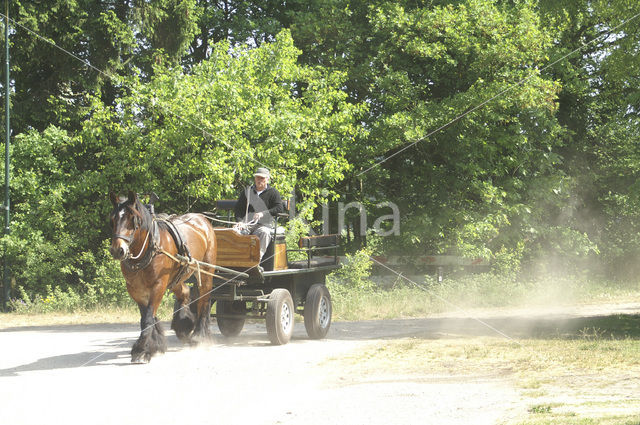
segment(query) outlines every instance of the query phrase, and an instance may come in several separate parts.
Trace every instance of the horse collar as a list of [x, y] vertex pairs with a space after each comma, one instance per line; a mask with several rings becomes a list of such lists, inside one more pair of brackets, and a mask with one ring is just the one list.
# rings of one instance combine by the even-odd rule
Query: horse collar
[[157, 252], [156, 239], [157, 225], [155, 220], [153, 219], [151, 229], [149, 229], [149, 244], [146, 248], [146, 251], [144, 255], [140, 260], [135, 262], [129, 258], [122, 261], [126, 268], [132, 271], [138, 271], [143, 269], [150, 265], [150, 264]]

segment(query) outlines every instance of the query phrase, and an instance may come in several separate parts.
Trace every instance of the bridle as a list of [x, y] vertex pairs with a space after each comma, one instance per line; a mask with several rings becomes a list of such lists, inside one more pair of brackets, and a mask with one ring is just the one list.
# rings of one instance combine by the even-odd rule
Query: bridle
[[[133, 220], [134, 222], [134, 227], [133, 231], [130, 236], [126, 235], [119, 234], [115, 234], [112, 236], [112, 240], [117, 239], [121, 239], [127, 242], [127, 246], [129, 247], [133, 241], [134, 237], [133, 236], [140, 227], [141, 225], [141, 219], [139, 216], [135, 216]], [[146, 246], [147, 241], [148, 241], [151, 230], [148, 230], [146, 238], [142, 248], [139, 253], [136, 257], [131, 257], [131, 252], [132, 251], [128, 250], [128, 257], [123, 260], [134, 259], [138, 259], [142, 254]], [[118, 207], [118, 211], [126, 207], [122, 205]]]
[[[133, 239], [133, 237], [124, 235], [117, 234], [112, 236], [112, 239], [122, 239], [128, 243], [129, 245], [132, 243]], [[135, 232], [138, 229], [134, 229], [134, 234]]]

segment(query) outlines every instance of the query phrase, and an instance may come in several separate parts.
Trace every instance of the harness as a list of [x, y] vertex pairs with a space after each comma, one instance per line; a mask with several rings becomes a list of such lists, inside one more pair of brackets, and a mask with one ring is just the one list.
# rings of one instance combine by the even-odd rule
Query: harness
[[[189, 265], [192, 259], [192, 258], [187, 245], [185, 244], [181, 234], [172, 219], [177, 216], [169, 216], [167, 219], [163, 218], [154, 218], [154, 223], [158, 222], [165, 226], [171, 235], [178, 250], [178, 255], [185, 257], [190, 261], [188, 262], [180, 262], [181, 266], [180, 268], [174, 277], [168, 284], [167, 289], [171, 289], [187, 275], [191, 272]], [[167, 255], [169, 254], [162, 249], [158, 251]], [[200, 280], [200, 276], [198, 276], [198, 281]]]
[[[158, 226], [155, 220], [152, 220], [151, 229], [148, 230], [147, 237], [141, 251], [137, 257], [130, 257], [122, 261], [122, 262], [127, 269], [131, 271], [138, 271], [148, 267], [155, 255], [157, 247], [156, 243], [159, 238]], [[119, 238], [131, 243], [133, 238], [120, 235], [113, 236]], [[147, 249], [145, 251], [145, 245], [148, 243]], [[140, 259], [143, 252], [144, 254]]]
[[[191, 262], [191, 255], [188, 248], [181, 234], [173, 220], [177, 216], [168, 216], [164, 215], [160, 217], [153, 215], [151, 227], [148, 232], [145, 244], [148, 242], [147, 249], [144, 244], [139, 255], [144, 251], [144, 256], [131, 257], [121, 261], [127, 269], [131, 271], [137, 271], [142, 270], [149, 266], [156, 254], [161, 253], [168, 255], [168, 252], [158, 246], [159, 234], [159, 230], [160, 226], [167, 230], [171, 236], [178, 250], [179, 255], [186, 258]], [[181, 262], [181, 267], [168, 284], [167, 289], [171, 289], [187, 275], [190, 271], [189, 265]], [[115, 238], [119, 238], [131, 243], [134, 238], [130, 236], [120, 235], [114, 235]]]

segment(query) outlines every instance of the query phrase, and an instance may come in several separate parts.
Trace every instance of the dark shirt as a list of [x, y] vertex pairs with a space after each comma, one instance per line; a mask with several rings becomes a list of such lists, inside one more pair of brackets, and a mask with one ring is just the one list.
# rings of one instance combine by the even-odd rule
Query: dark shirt
[[240, 194], [234, 210], [237, 222], [243, 219], [247, 210], [247, 192], [249, 192], [249, 201], [247, 221], [251, 221], [254, 212], [268, 212], [260, 219], [259, 223], [263, 225], [270, 225], [277, 214], [285, 211], [279, 192], [275, 188], [268, 186], [263, 192], [258, 195], [254, 184], [252, 186], [243, 190]]

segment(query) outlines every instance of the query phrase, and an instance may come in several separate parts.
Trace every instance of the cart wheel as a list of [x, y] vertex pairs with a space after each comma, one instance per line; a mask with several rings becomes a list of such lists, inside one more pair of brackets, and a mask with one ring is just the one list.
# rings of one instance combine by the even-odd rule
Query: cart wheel
[[266, 327], [269, 338], [272, 344], [277, 345], [282, 345], [287, 343], [292, 336], [294, 324], [294, 313], [293, 302], [290, 293], [285, 289], [278, 288], [271, 292], [266, 311]]
[[307, 293], [304, 309], [304, 320], [305, 326], [308, 336], [312, 339], [321, 339], [325, 337], [329, 330], [331, 324], [332, 308], [330, 293], [324, 284], [313, 284]]
[[[216, 303], [216, 319], [219, 329], [223, 336], [228, 337], [234, 337], [240, 334], [245, 322], [246, 310], [246, 302], [242, 301], [228, 301], [218, 300]], [[224, 317], [227, 315], [232, 315], [236, 317]]]

